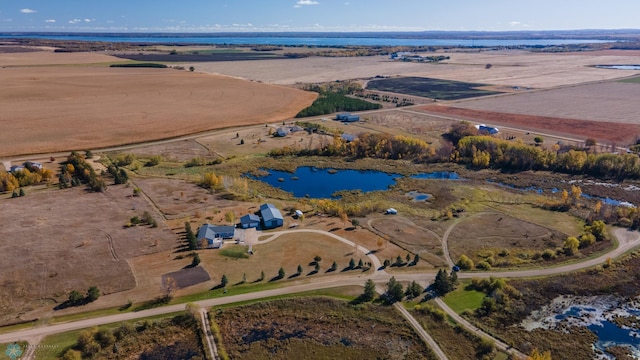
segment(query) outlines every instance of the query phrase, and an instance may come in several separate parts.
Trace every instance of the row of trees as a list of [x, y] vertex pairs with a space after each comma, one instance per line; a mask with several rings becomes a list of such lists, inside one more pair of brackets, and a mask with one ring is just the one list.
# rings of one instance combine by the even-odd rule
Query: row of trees
[[53, 174], [49, 169], [40, 169], [37, 167], [27, 165], [24, 169], [11, 172], [0, 172], [0, 192], [12, 192], [21, 187], [37, 184], [48, 181], [52, 178]]
[[467, 136], [458, 141], [457, 151], [452, 155], [454, 161], [471, 165], [477, 168], [495, 168], [514, 171], [535, 170], [548, 170], [572, 174], [585, 174], [600, 178], [627, 179], [640, 179], [640, 157], [634, 154], [616, 154], [606, 153], [596, 154], [581, 150], [570, 150], [563, 153], [532, 146], [523, 143], [503, 140], [488, 136]]
[[300, 156], [337, 156], [355, 158], [374, 158], [398, 160], [402, 159], [420, 161], [426, 161], [431, 159], [435, 154], [435, 149], [425, 141], [418, 139], [399, 135], [395, 135], [376, 133], [363, 133], [352, 141], [348, 141], [336, 135], [333, 141], [322, 148], [316, 149], [299, 149], [287, 147], [271, 150], [269, 154], [274, 157], [295, 155]]

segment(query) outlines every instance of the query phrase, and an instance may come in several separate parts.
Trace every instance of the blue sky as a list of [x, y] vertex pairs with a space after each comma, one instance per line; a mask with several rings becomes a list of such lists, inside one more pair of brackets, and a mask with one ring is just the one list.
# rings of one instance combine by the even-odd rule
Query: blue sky
[[216, 32], [239, 31], [383, 31], [466, 30], [489, 31], [522, 30], [615, 29], [640, 28], [640, 0], [438, 0], [191, 0], [0, 0], [0, 31], [98, 31], [121, 32]]

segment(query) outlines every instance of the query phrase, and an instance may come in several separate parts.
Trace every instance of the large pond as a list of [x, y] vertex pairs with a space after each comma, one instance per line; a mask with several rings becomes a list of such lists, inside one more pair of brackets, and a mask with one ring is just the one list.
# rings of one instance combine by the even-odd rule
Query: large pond
[[[294, 194], [295, 197], [325, 198], [337, 197], [336, 192], [358, 190], [364, 193], [374, 191], [386, 190], [396, 184], [396, 180], [403, 175], [370, 170], [363, 171], [355, 170], [341, 170], [311, 167], [298, 167], [294, 173], [274, 170], [266, 170], [268, 174], [263, 176], [251, 177], [267, 183], [272, 186]], [[423, 173], [412, 176], [412, 178], [427, 179], [449, 179], [454, 180], [459, 179], [458, 174], [446, 172], [435, 172], [431, 173]]]

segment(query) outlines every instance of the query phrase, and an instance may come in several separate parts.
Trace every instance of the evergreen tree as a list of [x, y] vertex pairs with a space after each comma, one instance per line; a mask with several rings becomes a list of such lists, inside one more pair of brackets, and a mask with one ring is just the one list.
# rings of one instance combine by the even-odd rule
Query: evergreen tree
[[413, 264], [416, 265], [417, 265], [420, 260], [420, 258], [419, 254], [416, 253], [413, 260]]
[[347, 268], [352, 269], [354, 269], [356, 264], [355, 263], [354, 259], [352, 257], [349, 262], [349, 267]]
[[434, 286], [437, 293], [442, 296], [451, 291], [453, 288], [450, 282], [450, 278], [446, 270], [440, 269], [437, 274], [435, 279]]
[[405, 295], [410, 299], [412, 299], [418, 297], [423, 292], [423, 288], [415, 281], [412, 281], [408, 286], [406, 290]]
[[337, 265], [336, 261], [334, 261], [331, 266], [329, 270], [332, 272], [337, 270]]
[[360, 298], [363, 302], [367, 302], [371, 301], [375, 298], [376, 294], [376, 286], [373, 280], [369, 279], [365, 284], [364, 289], [364, 291]]
[[278, 272], [278, 279], [280, 279], [284, 278], [286, 274], [285, 275], [285, 270], [281, 267]]
[[223, 274], [221, 279], [221, 283], [220, 283], [222, 287], [225, 287], [228, 283], [228, 279], [226, 275], [224, 274]]
[[387, 284], [387, 290], [385, 294], [385, 298], [387, 302], [391, 304], [400, 301], [404, 298], [404, 290], [402, 284], [395, 279], [395, 277], [392, 277]]
[[191, 265], [193, 267], [195, 267], [199, 265], [201, 261], [201, 260], [198, 253], [194, 253], [193, 258]]
[[302, 266], [300, 265], [298, 265], [297, 270], [297, 274], [301, 274], [303, 270]]

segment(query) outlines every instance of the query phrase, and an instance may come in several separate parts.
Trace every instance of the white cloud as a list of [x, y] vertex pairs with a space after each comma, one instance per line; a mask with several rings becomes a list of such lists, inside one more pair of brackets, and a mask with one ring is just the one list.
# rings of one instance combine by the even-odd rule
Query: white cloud
[[20, 10], [21, 13], [28, 14], [36, 13], [37, 11], [32, 9], [26, 8], [24, 8]]
[[294, 6], [295, 8], [299, 8], [303, 6], [315, 5], [319, 4], [319, 2], [314, 0], [298, 0]]
[[54, 19], [48, 19], [44, 21], [47, 23], [56, 23], [56, 20]]
[[68, 23], [72, 24], [76, 24], [81, 22], [84, 20], [80, 19], [72, 19], [74, 20], [69, 20]]
[[509, 25], [513, 26], [517, 26], [521, 25], [521, 22], [516, 21], [513, 21], [509, 22]]
[[95, 19], [84, 19], [84, 22], [91, 22]]

